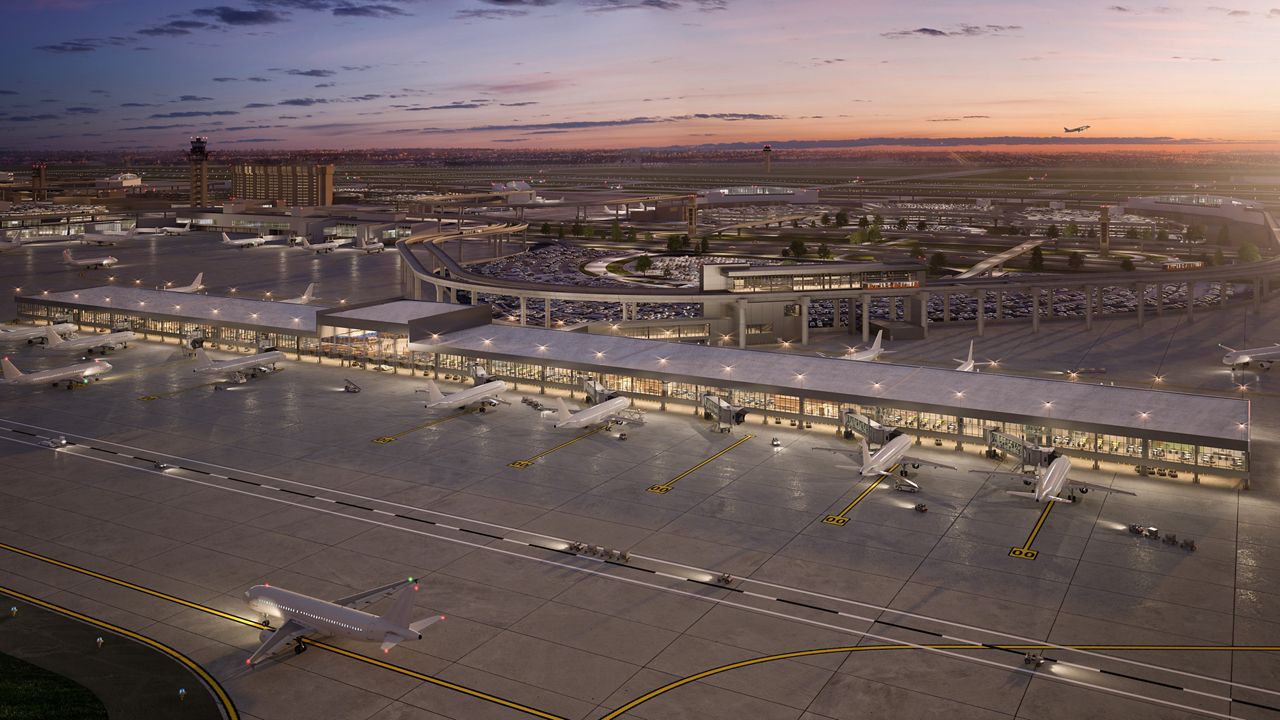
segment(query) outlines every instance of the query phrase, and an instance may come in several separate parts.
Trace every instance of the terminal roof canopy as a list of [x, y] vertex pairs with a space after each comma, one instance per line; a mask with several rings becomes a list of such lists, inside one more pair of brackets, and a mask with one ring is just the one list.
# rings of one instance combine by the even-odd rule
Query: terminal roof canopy
[[323, 307], [193, 293], [189, 294], [122, 286], [101, 286], [91, 288], [29, 296], [33, 299], [56, 302], [101, 311], [117, 310], [212, 324], [245, 326], [294, 333], [314, 334], [316, 327], [316, 315]]
[[540, 362], [594, 372], [632, 374], [712, 387], [736, 387], [786, 393], [809, 398], [919, 410], [1129, 436], [1148, 436], [1183, 442], [1238, 447], [1248, 439], [1249, 405], [1245, 400], [987, 373], [962, 373], [954, 370], [666, 342], [534, 328], [493, 325], [450, 333], [437, 344], [417, 341], [410, 346], [421, 351], [464, 352], [473, 356]]
[[326, 322], [338, 325], [342, 319], [364, 320], [391, 324], [408, 325], [411, 320], [453, 313], [459, 309], [459, 305], [411, 300], [395, 300], [393, 301], [326, 313]]

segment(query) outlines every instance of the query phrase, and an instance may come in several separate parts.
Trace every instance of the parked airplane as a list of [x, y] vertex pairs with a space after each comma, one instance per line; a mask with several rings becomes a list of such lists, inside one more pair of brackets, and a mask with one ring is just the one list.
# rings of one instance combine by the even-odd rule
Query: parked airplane
[[77, 326], [71, 323], [59, 323], [50, 326], [22, 327], [8, 329], [0, 328], [0, 342], [15, 342], [24, 341], [28, 344], [33, 344], [38, 341], [43, 343], [46, 338], [46, 332], [49, 327], [62, 337], [77, 331]]
[[[1055, 502], [1076, 502], [1075, 491], [1079, 490], [1082, 495], [1091, 490], [1137, 496], [1133, 492], [1077, 480], [1072, 480], [1069, 476], [1072, 462], [1068, 456], [1058, 456], [1043, 471], [1032, 477], [1017, 472], [974, 470], [970, 472], [1016, 478], [1028, 485], [1035, 485], [1035, 492], [1005, 491], [1010, 495], [1033, 498], [1036, 502], [1048, 501]], [[1066, 497], [1060, 496], [1064, 489], [1067, 493]]]
[[386, 248], [385, 244], [381, 241], [369, 239], [358, 239], [355, 247], [363, 251], [367, 254], [384, 252]]
[[496, 380], [477, 385], [448, 395], [444, 395], [433, 380], [427, 379], [427, 389], [417, 392], [428, 392], [429, 401], [423, 406], [429, 409], [453, 408], [464, 409], [469, 406], [478, 405], [480, 412], [485, 412], [487, 407], [495, 407], [499, 404], [510, 404], [498, 396], [508, 388], [504, 381]]
[[643, 421], [633, 417], [624, 416], [620, 413], [631, 406], [630, 398], [620, 396], [575, 412], [570, 412], [563, 398], [556, 397], [557, 410], [548, 412], [549, 416], [555, 419], [554, 428], [582, 428], [597, 424], [611, 425], [616, 422], [641, 424]]
[[313, 297], [313, 293], [316, 283], [310, 283], [302, 295], [298, 297], [280, 301], [280, 302], [292, 304], [307, 304]]
[[325, 253], [330, 253], [342, 246], [348, 244], [350, 241], [340, 240], [332, 240], [320, 243], [310, 243], [305, 236], [300, 236], [301, 243], [305, 249], [315, 252], [316, 254]]
[[137, 338], [133, 331], [121, 331], [102, 334], [89, 335], [84, 337], [64, 340], [53, 326], [45, 326], [45, 349], [69, 352], [83, 351], [91, 355], [96, 349], [104, 353], [124, 347]]
[[178, 235], [187, 233], [191, 231], [191, 223], [189, 222], [180, 226], [166, 226], [161, 228], [162, 232], [167, 235]]
[[222, 235], [222, 244], [240, 248], [255, 247], [260, 246], [268, 242], [268, 237], [261, 237], [238, 239], [230, 239], [225, 232]]
[[105, 230], [98, 232], [87, 232], [82, 234], [80, 238], [82, 243], [102, 246], [103, 245], [115, 245], [119, 240], [132, 237], [137, 234], [135, 230], [124, 231], [114, 230]]
[[285, 360], [284, 352], [270, 351], [246, 357], [222, 361], [213, 361], [201, 347], [196, 351], [199, 365], [192, 371], [199, 374], [220, 375], [225, 376], [231, 381], [238, 384], [246, 383], [249, 377], [257, 377], [258, 373], [267, 374], [276, 371], [275, 363]]
[[[852, 451], [841, 448], [815, 447], [816, 449], [845, 455], [861, 462], [858, 471], [863, 478], [876, 478], [890, 473], [895, 465], [908, 464], [917, 469], [922, 465], [942, 469], [957, 469], [953, 466], [933, 462], [922, 458], [906, 455], [913, 441], [912, 437], [904, 434], [898, 433], [885, 442], [875, 454], [871, 454], [865, 440], [861, 440], [858, 457]], [[898, 470], [901, 480], [894, 480], [899, 486], [905, 485], [918, 490], [919, 485], [907, 479], [907, 469], [903, 467]]]
[[[414, 594], [418, 589], [417, 581], [410, 578], [332, 601], [327, 601], [265, 584], [254, 586], [243, 594], [249, 607], [264, 616], [264, 622], [270, 626], [272, 619], [285, 621], [276, 630], [262, 630], [260, 637], [261, 645], [246, 661], [246, 665], [253, 666], [295, 642], [294, 652], [299, 655], [307, 648], [301, 639], [311, 636], [336, 636], [378, 642], [385, 654], [401, 642], [421, 639], [424, 628], [446, 618], [439, 615], [411, 622]], [[391, 607], [380, 617], [361, 610], [400, 591]]]
[[1222, 358], [1222, 363], [1233, 368], [1240, 367], [1246, 367], [1253, 363], [1257, 363], [1259, 369], [1266, 370], [1275, 362], [1280, 362], [1280, 342], [1271, 346], [1237, 350], [1221, 344], [1218, 346], [1228, 351]]
[[1084, 131], [1090, 128], [1090, 125], [1084, 125], [1073, 128], [1064, 127], [1064, 133], [1079, 133]]
[[846, 360], [870, 362], [875, 361], [882, 355], [894, 351], [884, 350], [882, 347], [882, 340], [883, 330], [878, 330], [871, 346], [864, 350], [851, 349], [843, 355], [838, 356], [827, 355], [819, 353], [824, 357], [829, 357], [842, 359]]
[[3, 370], [4, 384], [25, 386], [49, 383], [55, 387], [63, 381], [69, 390], [76, 384], [88, 385], [90, 379], [99, 380], [97, 376], [111, 371], [112, 367], [109, 363], [96, 359], [92, 361], [51, 369], [26, 373], [22, 372], [11, 363], [8, 357], [4, 357], [0, 364]]
[[960, 372], [978, 372], [977, 365], [990, 365], [994, 362], [975, 362], [973, 357], [974, 347], [974, 341], [971, 340], [969, 347], [968, 355], [966, 359], [953, 358], [954, 361], [961, 364], [955, 369]]
[[204, 287], [202, 283], [203, 273], [199, 272], [191, 284], [184, 286], [167, 287], [162, 290], [175, 293], [193, 294]]
[[84, 258], [78, 259], [73, 257], [70, 249], [64, 249], [62, 256], [65, 264], [83, 269], [102, 268], [110, 267], [119, 263], [118, 259], [113, 256], [107, 256], [91, 258]]
[[11, 239], [7, 234], [0, 234], [0, 252], [5, 252], [20, 249], [23, 244], [20, 239], [14, 238]]

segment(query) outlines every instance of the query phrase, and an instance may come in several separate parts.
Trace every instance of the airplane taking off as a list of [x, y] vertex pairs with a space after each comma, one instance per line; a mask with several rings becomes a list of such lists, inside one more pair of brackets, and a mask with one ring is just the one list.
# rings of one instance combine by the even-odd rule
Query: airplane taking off
[[289, 299], [281, 300], [280, 302], [291, 304], [307, 304], [313, 297], [313, 292], [315, 288], [315, 283], [310, 283], [302, 295], [298, 297]]
[[507, 385], [504, 381], [496, 380], [459, 391], [448, 395], [444, 395], [433, 380], [428, 379], [426, 391], [430, 400], [423, 406], [429, 409], [456, 408], [463, 409], [469, 406], [479, 405], [479, 412], [485, 412], [487, 407], [495, 407], [499, 404], [511, 404], [500, 398], [499, 394], [506, 390]]
[[875, 361], [882, 355], [893, 351], [883, 350], [882, 343], [883, 330], [878, 330], [871, 346], [864, 350], [858, 350], [852, 347], [846, 354], [839, 356], [833, 356], [819, 353], [824, 357], [835, 358], [854, 361], [871, 362]]
[[222, 244], [240, 248], [256, 247], [264, 244], [269, 241], [267, 237], [261, 237], [238, 239], [230, 239], [226, 233], [222, 233]]
[[1074, 128], [1070, 128], [1064, 127], [1064, 133], [1080, 133], [1090, 128], [1090, 125], [1083, 125]]
[[[1082, 495], [1092, 490], [1136, 496], [1136, 493], [1077, 480], [1070, 479], [1071, 459], [1065, 456], [1058, 456], [1043, 471], [1033, 478], [1024, 474], [1004, 471], [971, 470], [971, 472], [1021, 479], [1026, 485], [1035, 485], [1035, 492], [1005, 491], [1009, 495], [1032, 498], [1037, 502], [1076, 502], [1075, 491], [1079, 490]], [[1067, 493], [1066, 498], [1060, 495], [1064, 489]]]
[[1255, 362], [1261, 370], [1268, 370], [1273, 363], [1280, 362], [1280, 342], [1271, 346], [1237, 350], [1221, 344], [1218, 346], [1228, 351], [1222, 358], [1222, 363], [1234, 369], [1238, 367], [1246, 367]]
[[194, 293], [203, 288], [202, 280], [203, 276], [202, 272], [198, 274], [190, 285], [178, 287], [168, 287], [163, 289], [168, 292], [190, 294]]
[[191, 224], [189, 222], [181, 226], [167, 226], [160, 229], [165, 235], [178, 235], [187, 233], [191, 231]]
[[123, 347], [127, 347], [128, 343], [136, 339], [135, 333], [131, 331], [121, 331], [64, 340], [53, 326], [45, 326], [45, 349], [69, 352], [78, 352], [82, 350], [91, 355], [95, 350], [99, 350], [103, 353]]
[[563, 398], [556, 397], [557, 409], [546, 414], [555, 419], [554, 428], [583, 428], [598, 424], [610, 425], [616, 422], [623, 423], [643, 424], [642, 420], [620, 414], [632, 404], [629, 397], [617, 397], [575, 412], [570, 412]]
[[[860, 441], [859, 456], [854, 456], [852, 451], [840, 448], [815, 447], [814, 449], [842, 454], [861, 461], [859, 472], [863, 478], [876, 478], [890, 473], [895, 465], [908, 463], [918, 469], [921, 465], [942, 469], [957, 469], [952, 466], [906, 455], [913, 441], [909, 435], [898, 434], [883, 444], [875, 454], [871, 454], [865, 440]], [[895, 479], [895, 484], [899, 487], [906, 485], [915, 490], [919, 490], [919, 485], [907, 479], [907, 471], [905, 467], [898, 470], [902, 480]]]
[[249, 377], [257, 377], [258, 373], [267, 374], [276, 371], [275, 363], [285, 360], [284, 352], [276, 351], [270, 351], [243, 358], [239, 358], [223, 361], [214, 361], [207, 354], [204, 349], [200, 348], [196, 350], [199, 365], [193, 369], [194, 373], [226, 376], [229, 380], [237, 384], [246, 383]]
[[[417, 580], [409, 578], [332, 601], [327, 601], [265, 584], [252, 586], [244, 595], [247, 605], [265, 617], [264, 622], [270, 626], [272, 619], [284, 620], [277, 630], [262, 630], [260, 637], [261, 645], [244, 663], [249, 666], [255, 665], [296, 641], [294, 652], [299, 655], [307, 648], [301, 639], [311, 636], [333, 636], [380, 642], [384, 654], [401, 642], [421, 639], [424, 628], [446, 618], [441, 614], [411, 622], [414, 594], [418, 589]], [[381, 617], [365, 612], [361, 609], [395, 594], [394, 604]]]
[[73, 333], [77, 330], [77, 326], [71, 323], [59, 323], [48, 326], [26, 327], [10, 329], [0, 328], [0, 342], [13, 342], [24, 341], [28, 344], [33, 344], [37, 341], [45, 342], [47, 329], [51, 329], [61, 337]]
[[305, 236], [300, 236], [300, 240], [303, 247], [318, 254], [323, 253], [330, 253], [342, 246], [349, 243], [347, 241], [337, 240], [333, 240], [320, 243], [310, 243]]
[[119, 260], [113, 256], [107, 256], [91, 258], [84, 258], [78, 259], [73, 257], [70, 249], [64, 249], [62, 254], [64, 263], [70, 266], [84, 269], [103, 268], [107, 268], [117, 264]]
[[65, 382], [68, 390], [77, 384], [87, 385], [90, 379], [95, 381], [100, 380], [97, 376], [111, 371], [112, 367], [109, 363], [96, 359], [92, 361], [40, 371], [24, 373], [13, 365], [7, 356], [0, 363], [3, 370], [4, 384], [27, 386], [48, 383], [56, 387], [60, 382]]

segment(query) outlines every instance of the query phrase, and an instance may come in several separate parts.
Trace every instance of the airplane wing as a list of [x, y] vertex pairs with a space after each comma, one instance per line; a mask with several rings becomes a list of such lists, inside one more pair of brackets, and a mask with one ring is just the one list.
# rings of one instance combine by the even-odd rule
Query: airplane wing
[[291, 642], [313, 630], [292, 618], [277, 629], [253, 654], [248, 660], [246, 664], [253, 665], [272, 655]]
[[1076, 488], [1128, 495], [1137, 497], [1136, 493], [1128, 491], [1097, 484], [1074, 480], [1068, 478], [1067, 483], [1070, 488]]
[[409, 578], [333, 600], [334, 604], [353, 608], [359, 610], [379, 601], [392, 596], [403, 587], [416, 582], [413, 578]]
[[1037, 480], [1037, 475], [1007, 471], [991, 470], [969, 470], [973, 473], [981, 473], [989, 475], [1022, 480]]
[[953, 466], [934, 462], [917, 457], [907, 456], [903, 455], [900, 459], [900, 462], [907, 463], [941, 469], [950, 469], [954, 470], [958, 468]]

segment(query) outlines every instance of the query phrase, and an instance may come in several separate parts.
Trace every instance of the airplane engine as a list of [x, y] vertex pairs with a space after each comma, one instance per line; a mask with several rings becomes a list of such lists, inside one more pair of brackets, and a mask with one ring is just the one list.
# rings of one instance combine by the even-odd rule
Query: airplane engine
[[1025, 486], [1030, 486], [1034, 484], [1034, 480], [1030, 479], [1023, 480]]
[[1083, 495], [1083, 494], [1087, 494], [1089, 492], [1089, 488], [1083, 487], [1082, 487], [1078, 489], [1078, 492]]
[[260, 631], [259, 638], [259, 643], [264, 643], [273, 635], [274, 631], [269, 629], [265, 629]]

